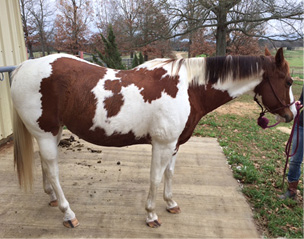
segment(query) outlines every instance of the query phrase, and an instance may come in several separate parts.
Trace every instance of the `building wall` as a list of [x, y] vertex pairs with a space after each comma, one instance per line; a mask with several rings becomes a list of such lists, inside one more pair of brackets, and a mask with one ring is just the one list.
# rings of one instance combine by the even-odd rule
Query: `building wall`
[[[23, 61], [27, 59], [25, 44], [22, 26], [19, 4], [19, 0], [0, 0], [0, 67], [5, 66], [12, 66], [17, 65]], [[0, 81], [0, 142], [2, 141], [12, 134], [12, 115], [11, 108], [12, 106], [10, 94], [10, 89], [8, 73], [4, 73], [4, 81]]]

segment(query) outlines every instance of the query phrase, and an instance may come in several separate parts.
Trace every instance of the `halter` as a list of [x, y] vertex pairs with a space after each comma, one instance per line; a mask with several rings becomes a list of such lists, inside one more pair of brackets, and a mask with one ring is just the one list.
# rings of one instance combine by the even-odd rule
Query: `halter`
[[[277, 109], [271, 111], [267, 106], [264, 106], [261, 104], [257, 98], [257, 92], [254, 97], [254, 101], [259, 105], [262, 111], [261, 112], [259, 117], [257, 121], [259, 126], [263, 128], [264, 129], [273, 127], [279, 124], [281, 122], [276, 122], [275, 124], [268, 126], [269, 121], [266, 117], [262, 117], [268, 112], [271, 112], [279, 110], [283, 108], [288, 108], [296, 102], [294, 101], [291, 103], [287, 104], [283, 103], [276, 93], [271, 82], [267, 76], [267, 82], [268, 82], [273, 93], [273, 94], [280, 103], [283, 106], [276, 108]], [[265, 107], [265, 109], [263, 108]]]

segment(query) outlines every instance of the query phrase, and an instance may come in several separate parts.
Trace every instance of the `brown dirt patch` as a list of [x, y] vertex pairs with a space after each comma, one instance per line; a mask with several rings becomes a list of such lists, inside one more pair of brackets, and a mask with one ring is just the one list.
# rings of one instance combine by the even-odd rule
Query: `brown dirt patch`
[[236, 101], [228, 104], [223, 105], [214, 111], [220, 114], [233, 114], [242, 116], [247, 115], [258, 115], [260, 111], [259, 107], [253, 102], [251, 103], [244, 102], [240, 102]]

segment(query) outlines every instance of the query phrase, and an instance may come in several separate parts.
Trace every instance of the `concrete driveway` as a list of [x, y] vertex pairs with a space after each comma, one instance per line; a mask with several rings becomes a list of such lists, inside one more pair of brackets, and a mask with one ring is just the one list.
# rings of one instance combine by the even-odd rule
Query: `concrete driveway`
[[[182, 209], [182, 214], [172, 215], [165, 211], [165, 204], [162, 198], [162, 186], [159, 190], [157, 204], [157, 213], [162, 223], [161, 227], [156, 229], [148, 228], [145, 224], [146, 213], [144, 208], [149, 186], [149, 168], [151, 157], [151, 146], [142, 145], [120, 148], [113, 148], [99, 147], [82, 141], [75, 137], [75, 141], [67, 148], [60, 148], [60, 158], [59, 162], [61, 183], [66, 196], [80, 223], [79, 227], [75, 229], [69, 229], [62, 226], [62, 215], [58, 208], [52, 208], [48, 206], [48, 196], [43, 192], [39, 157], [36, 151], [35, 156], [36, 175], [33, 193], [25, 193], [19, 189], [16, 175], [13, 164], [13, 150], [12, 143], [0, 148], [0, 237], [29, 238], [128, 238], [254, 238], [260, 237], [253, 221], [250, 208], [241, 192], [238, 184], [233, 177], [220, 147], [215, 139], [192, 137], [190, 141], [181, 147], [178, 156], [173, 184], [174, 198]], [[65, 130], [63, 138], [70, 138], [70, 133]]]

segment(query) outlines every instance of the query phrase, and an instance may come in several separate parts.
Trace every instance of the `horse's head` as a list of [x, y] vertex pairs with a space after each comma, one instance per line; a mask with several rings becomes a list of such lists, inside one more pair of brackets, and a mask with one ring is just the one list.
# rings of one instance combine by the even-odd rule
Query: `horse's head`
[[269, 112], [277, 115], [279, 121], [290, 122], [294, 118], [296, 114], [296, 110], [294, 102], [294, 97], [291, 88], [293, 81], [290, 75], [289, 66], [286, 60], [284, 58], [283, 51], [282, 47], [278, 50], [275, 56], [271, 56], [271, 54], [266, 47], [265, 54], [267, 56], [263, 56], [263, 70], [264, 70], [262, 82], [255, 88], [255, 94], [261, 98], [263, 104]]

